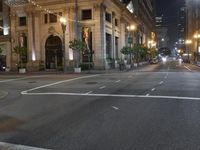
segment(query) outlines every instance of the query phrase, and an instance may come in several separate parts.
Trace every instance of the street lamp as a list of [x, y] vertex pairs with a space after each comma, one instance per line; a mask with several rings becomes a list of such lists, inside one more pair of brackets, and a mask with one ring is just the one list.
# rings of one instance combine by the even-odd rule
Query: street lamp
[[187, 51], [188, 53], [188, 63], [190, 63], [190, 55], [189, 57], [190, 53], [189, 55], [189, 49], [187, 45], [188, 45], [192, 44], [192, 40], [186, 40], [185, 42]]
[[197, 45], [197, 51], [196, 49], [197, 53], [197, 61], [198, 63], [198, 58], [200, 49], [199, 48], [199, 44], [200, 34], [198, 33], [197, 32], [194, 36], [194, 39], [196, 39]]
[[61, 17], [60, 20], [63, 33], [62, 49], [63, 53], [63, 54], [64, 68], [63, 70], [65, 74], [66, 72], [66, 57], [65, 44], [65, 39], [66, 25], [66, 19], [63, 17]]
[[[129, 25], [128, 27], [127, 25], [128, 35], [128, 44], [130, 44], [130, 48], [132, 43], [133, 45], [133, 37], [130, 36], [132, 31], [135, 31], [136, 30], [136, 26], [134, 25]], [[130, 52], [130, 65], [132, 62], [131, 61], [131, 57], [132, 57]]]

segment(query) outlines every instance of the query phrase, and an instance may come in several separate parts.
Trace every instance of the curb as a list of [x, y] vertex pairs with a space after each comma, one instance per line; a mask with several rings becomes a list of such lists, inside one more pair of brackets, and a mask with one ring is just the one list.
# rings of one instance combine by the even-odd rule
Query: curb
[[3, 142], [0, 142], [0, 150], [49, 150], [51, 149], [47, 149], [32, 147], [20, 145], [11, 144]]

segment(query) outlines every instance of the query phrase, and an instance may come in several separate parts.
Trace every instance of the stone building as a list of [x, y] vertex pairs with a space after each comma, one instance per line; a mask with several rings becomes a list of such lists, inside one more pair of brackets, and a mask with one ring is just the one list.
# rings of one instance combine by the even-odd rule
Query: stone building
[[[11, 20], [11, 34], [12, 48], [19, 45], [26, 46], [28, 50], [26, 58], [28, 71], [36, 71], [42, 69], [48, 70], [57, 69], [63, 69], [63, 54], [62, 47], [63, 39], [65, 44], [65, 56], [68, 69], [73, 67], [75, 56], [74, 52], [69, 47], [69, 41], [73, 40], [76, 37], [85, 41], [88, 47], [87, 51], [82, 52], [81, 57], [83, 64], [91, 63], [95, 69], [104, 69], [109, 68], [109, 62], [112, 58], [113, 61], [125, 58], [120, 52], [120, 49], [124, 46], [128, 44], [128, 37], [132, 35], [133, 43], [139, 42], [145, 44], [151, 39], [151, 33], [153, 30], [153, 16], [151, 17], [153, 9], [152, 1], [151, 0], [140, 2], [142, 1], [137, 1], [107, 0], [78, 0], [77, 4], [75, 0], [71, 0], [67, 1], [63, 0], [27, 0], [22, 1], [16, 0], [6, 0], [5, 2], [10, 6]], [[63, 31], [59, 20], [62, 17], [66, 18], [66, 31], [63, 38]], [[16, 54], [12, 53], [12, 69], [16, 70], [17, 57]], [[131, 25], [136, 25], [136, 31], [133, 32], [126, 29]]]
[[200, 34], [200, 4], [198, 0], [186, 0], [186, 10], [187, 18], [187, 22], [186, 27], [187, 25], [186, 31], [187, 31], [186, 35], [187, 39], [193, 40], [193, 43], [189, 45], [188, 45], [190, 52], [193, 56], [193, 57], [195, 61], [197, 57], [196, 56], [200, 54], [200, 39], [195, 39], [194, 36], [196, 34]]
[[3, 3], [3, 0], [0, 0], [0, 48], [2, 51], [2, 53], [0, 55], [0, 65], [6, 66], [9, 67], [11, 66], [11, 56], [10, 58], [11, 54], [11, 50], [10, 35], [10, 30], [9, 26], [10, 28], [9, 13], [9, 7]]

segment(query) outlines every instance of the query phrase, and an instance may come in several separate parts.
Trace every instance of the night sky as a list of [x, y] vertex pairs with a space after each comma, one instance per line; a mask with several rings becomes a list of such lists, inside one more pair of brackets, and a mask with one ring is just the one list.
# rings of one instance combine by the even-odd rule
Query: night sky
[[169, 47], [172, 48], [175, 41], [176, 43], [177, 39], [177, 30], [178, 16], [178, 12], [180, 8], [180, 7], [184, 5], [184, 0], [156, 0], [156, 11], [157, 15], [159, 15], [163, 14], [164, 15], [164, 19], [165, 23], [168, 28], [169, 43]]

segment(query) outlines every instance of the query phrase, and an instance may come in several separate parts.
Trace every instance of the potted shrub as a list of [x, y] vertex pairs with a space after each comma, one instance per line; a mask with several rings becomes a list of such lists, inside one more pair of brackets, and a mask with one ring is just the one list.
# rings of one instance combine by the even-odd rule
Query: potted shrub
[[79, 65], [80, 61], [79, 63], [80, 59], [80, 57], [79, 56], [80, 52], [81, 52], [86, 49], [86, 45], [85, 42], [84, 42], [80, 40], [74, 39], [74, 40], [69, 42], [69, 47], [73, 50], [75, 51], [76, 55], [75, 65], [74, 72], [76, 73], [80, 73], [81, 71], [81, 67]]
[[27, 60], [26, 61], [27, 53], [27, 48], [25, 47], [16, 46], [15, 48], [14, 46], [14, 51], [18, 56], [18, 65], [19, 73], [26, 73], [26, 69], [25, 64]]
[[125, 55], [127, 58], [129, 54], [130, 58], [129, 64], [126, 62], [125, 62], [127, 70], [128, 69], [132, 68], [131, 67], [131, 62], [133, 50], [131, 47], [124, 46], [126, 47], [124, 47], [121, 49], [121, 53]]

